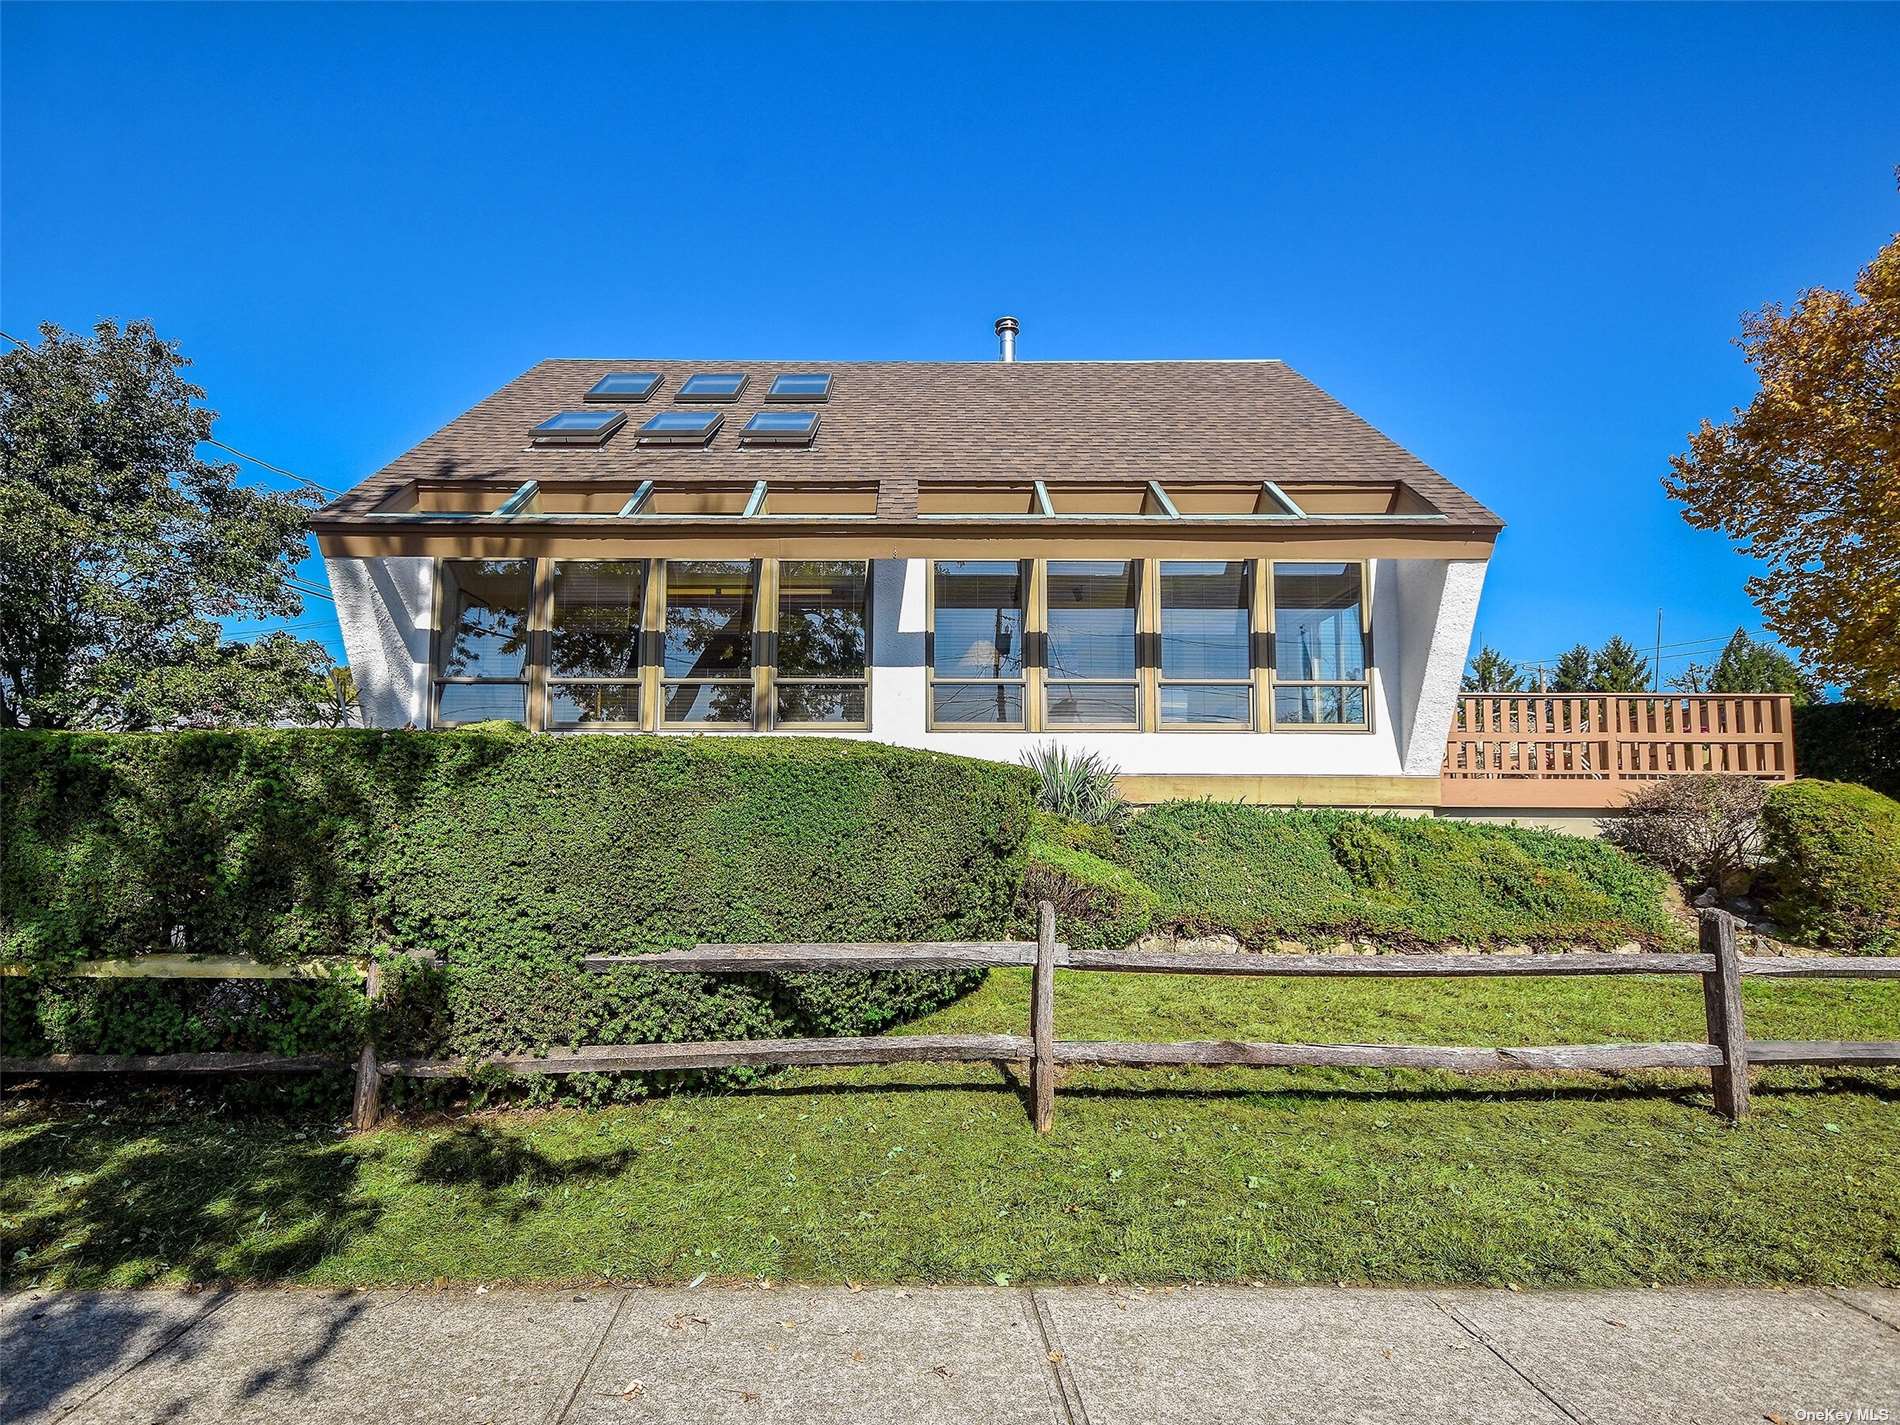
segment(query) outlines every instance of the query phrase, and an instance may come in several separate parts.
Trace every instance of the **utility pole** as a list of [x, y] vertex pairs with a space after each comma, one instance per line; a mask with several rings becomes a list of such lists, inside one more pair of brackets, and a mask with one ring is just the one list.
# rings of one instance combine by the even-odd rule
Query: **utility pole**
[[1660, 692], [1661, 661], [1660, 652], [1662, 645], [1663, 617], [1663, 609], [1659, 607], [1657, 614], [1657, 620], [1653, 671], [1652, 690], [1655, 694]]

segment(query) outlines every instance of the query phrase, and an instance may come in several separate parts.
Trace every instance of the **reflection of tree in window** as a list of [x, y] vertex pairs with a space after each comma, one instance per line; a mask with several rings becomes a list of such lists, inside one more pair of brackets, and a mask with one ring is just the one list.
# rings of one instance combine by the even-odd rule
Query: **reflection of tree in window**
[[517, 678], [524, 673], [528, 641], [527, 616], [531, 585], [530, 561], [453, 561], [443, 565], [444, 613], [443, 628], [449, 639], [437, 675], [446, 677]]
[[861, 722], [865, 720], [865, 690], [861, 682], [866, 672], [868, 565], [862, 561], [783, 561], [779, 566], [779, 604], [777, 630], [778, 717], [785, 722]]
[[553, 618], [550, 643], [550, 674], [571, 678], [629, 678], [637, 675], [640, 662], [640, 626], [646, 562], [638, 561], [560, 561], [553, 573]]
[[[749, 561], [668, 561], [663, 661], [666, 682], [666, 719], [678, 722], [752, 722], [751, 686], [754, 603], [752, 566]], [[675, 680], [736, 680], [725, 682], [675, 682]]]

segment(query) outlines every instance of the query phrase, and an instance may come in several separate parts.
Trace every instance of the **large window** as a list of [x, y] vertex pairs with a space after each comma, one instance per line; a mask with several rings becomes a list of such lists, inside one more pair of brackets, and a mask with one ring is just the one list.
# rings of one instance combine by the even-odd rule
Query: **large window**
[[931, 718], [933, 725], [1024, 726], [1026, 565], [1013, 561], [939, 561], [933, 565], [933, 619], [931, 640]]
[[787, 561], [777, 565], [776, 664], [772, 679], [777, 725], [867, 726], [867, 678], [869, 564], [865, 561]]
[[1275, 727], [1366, 727], [1369, 697], [1363, 570], [1359, 563], [1274, 563], [1272, 571], [1273, 690], [1271, 718]]
[[1139, 724], [1139, 684], [1137, 639], [1140, 564], [1135, 561], [1051, 561], [1046, 565], [1045, 720], [1047, 727], [1136, 728]]
[[449, 726], [492, 720], [526, 721], [533, 563], [528, 560], [456, 560], [442, 563], [436, 642], [434, 725]]
[[752, 725], [754, 718], [753, 650], [756, 569], [751, 561], [666, 561], [662, 699], [662, 721], [675, 724]]
[[1162, 728], [1250, 729], [1253, 723], [1251, 605], [1252, 568], [1248, 562], [1163, 561], [1159, 565], [1159, 718]]
[[642, 723], [641, 670], [641, 627], [646, 574], [646, 561], [563, 561], [552, 565], [548, 695], [549, 725], [556, 728], [599, 725], [638, 726]]

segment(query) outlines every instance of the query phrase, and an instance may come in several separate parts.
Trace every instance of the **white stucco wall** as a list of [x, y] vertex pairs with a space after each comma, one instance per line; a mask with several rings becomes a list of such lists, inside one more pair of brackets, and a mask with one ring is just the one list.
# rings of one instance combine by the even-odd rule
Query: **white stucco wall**
[[[878, 560], [873, 565], [871, 733], [835, 733], [1007, 762], [1055, 735], [1069, 745], [1098, 751], [1129, 774], [1367, 775], [1436, 778], [1475, 619], [1484, 561], [1381, 560], [1373, 562], [1373, 728], [1371, 732], [961, 733], [926, 733], [927, 673], [925, 665], [926, 567], [923, 560]], [[433, 571], [427, 558], [327, 560], [345, 642], [367, 724], [384, 728], [426, 724]]]
[[1487, 565], [1483, 560], [1393, 560], [1396, 610], [1399, 622], [1396, 676], [1399, 683], [1400, 720], [1406, 731], [1402, 746], [1403, 773], [1418, 776], [1436, 776], [1439, 772], [1469, 650]]
[[429, 558], [326, 559], [326, 568], [365, 726], [388, 728], [426, 725], [433, 569]]

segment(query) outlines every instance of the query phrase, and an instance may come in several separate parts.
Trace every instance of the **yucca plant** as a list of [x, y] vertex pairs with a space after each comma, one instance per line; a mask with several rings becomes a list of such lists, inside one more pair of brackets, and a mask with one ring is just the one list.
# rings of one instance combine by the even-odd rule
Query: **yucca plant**
[[1098, 753], [1073, 751], [1052, 741], [1024, 752], [1020, 762], [1039, 777], [1038, 804], [1045, 811], [1085, 824], [1116, 828], [1126, 823], [1131, 811], [1115, 785], [1119, 769]]

